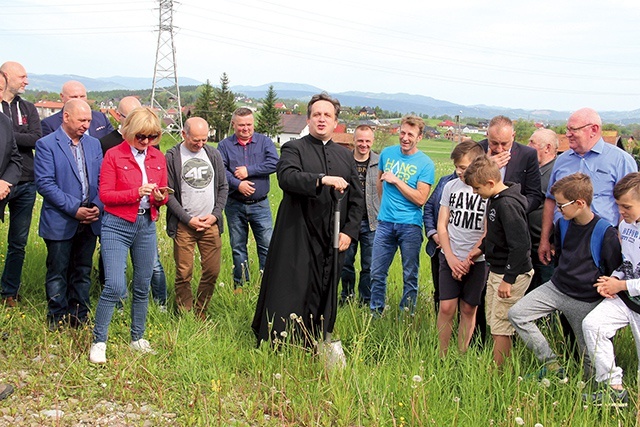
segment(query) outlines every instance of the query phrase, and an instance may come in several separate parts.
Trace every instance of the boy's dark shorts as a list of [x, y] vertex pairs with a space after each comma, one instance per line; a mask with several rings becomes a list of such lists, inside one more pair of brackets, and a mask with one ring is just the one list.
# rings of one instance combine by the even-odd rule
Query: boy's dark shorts
[[452, 276], [452, 271], [449, 266], [443, 253], [441, 251], [440, 256], [439, 279], [439, 300], [448, 300], [457, 298], [461, 299], [471, 306], [477, 306], [481, 304], [483, 291], [486, 285], [487, 272], [486, 263], [483, 261], [477, 262], [472, 265], [468, 274], [463, 277], [461, 281], [455, 280]]

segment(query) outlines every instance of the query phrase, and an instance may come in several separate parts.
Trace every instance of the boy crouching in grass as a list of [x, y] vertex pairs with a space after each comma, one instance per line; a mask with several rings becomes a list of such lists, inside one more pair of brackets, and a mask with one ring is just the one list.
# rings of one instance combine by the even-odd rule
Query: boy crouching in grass
[[609, 404], [615, 406], [628, 406], [628, 394], [622, 384], [623, 372], [621, 368], [616, 366], [614, 350], [611, 340], [618, 330], [630, 324], [636, 346], [637, 354], [640, 355], [640, 182], [640, 173], [635, 172], [627, 175], [616, 184], [613, 192], [622, 220], [619, 226], [623, 263], [609, 276], [601, 276], [594, 286], [598, 293], [605, 298], [581, 323], [588, 352], [595, 366], [595, 379], [597, 383], [607, 385], [600, 391], [593, 394], [584, 395], [584, 399], [596, 404]]
[[558, 361], [547, 340], [536, 325], [535, 321], [559, 310], [565, 315], [575, 334], [580, 353], [584, 356], [584, 373], [588, 379], [592, 371], [590, 360], [586, 353], [585, 342], [582, 330], [582, 322], [586, 315], [602, 301], [594, 285], [602, 274], [609, 275], [620, 265], [622, 259], [617, 232], [609, 223], [599, 218], [590, 208], [593, 196], [593, 189], [590, 178], [582, 173], [576, 173], [558, 180], [550, 190], [556, 201], [556, 205], [562, 216], [555, 224], [554, 239], [555, 252], [557, 263], [551, 280], [543, 284], [529, 293], [510, 309], [509, 318], [524, 343], [544, 365], [537, 373], [539, 380], [550, 373], [561, 379], [566, 377], [564, 368]]
[[464, 173], [464, 181], [473, 188], [473, 192], [488, 200], [485, 216], [486, 220], [486, 234], [479, 248], [474, 250], [468, 255], [472, 260], [481, 253], [485, 253], [485, 260], [490, 265], [485, 304], [486, 318], [494, 341], [493, 360], [499, 367], [510, 354], [511, 348], [511, 340], [514, 330], [507, 317], [508, 310], [523, 296], [531, 281], [533, 272], [530, 256], [531, 243], [528, 229], [526, 212], [527, 200], [521, 193], [520, 184], [503, 183], [498, 165], [484, 154], [474, 160]]
[[482, 148], [476, 141], [463, 141], [456, 145], [451, 154], [458, 178], [450, 181], [444, 186], [440, 202], [440, 208], [437, 221], [437, 232], [442, 250], [439, 256], [439, 308], [437, 318], [438, 335], [440, 347], [440, 356], [444, 357], [447, 353], [453, 330], [454, 320], [459, 304], [460, 316], [458, 335], [458, 350], [463, 353], [467, 351], [475, 325], [477, 308], [481, 301], [486, 281], [486, 268], [483, 254], [474, 258], [469, 257], [470, 252], [479, 246], [484, 235], [485, 223], [486, 200], [477, 194], [473, 194], [473, 189], [462, 180], [464, 172], [476, 157], [485, 154]]

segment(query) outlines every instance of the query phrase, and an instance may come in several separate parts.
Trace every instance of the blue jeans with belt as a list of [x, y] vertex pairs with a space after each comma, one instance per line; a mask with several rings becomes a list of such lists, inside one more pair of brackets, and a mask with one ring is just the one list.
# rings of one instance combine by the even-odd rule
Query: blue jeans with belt
[[403, 292], [400, 304], [400, 308], [406, 308], [413, 312], [417, 301], [419, 261], [420, 251], [423, 238], [422, 227], [414, 224], [404, 224], [379, 221], [375, 235], [372, 255], [371, 278], [371, 298], [370, 307], [374, 314], [381, 314], [384, 309], [386, 301], [386, 292], [388, 271], [399, 246], [401, 254], [403, 271]]
[[225, 209], [228, 225], [230, 242], [232, 250], [234, 284], [238, 287], [250, 281], [249, 274], [247, 246], [249, 229], [249, 225], [253, 232], [256, 243], [260, 270], [264, 269], [268, 249], [272, 234], [272, 216], [268, 198], [251, 204], [247, 204], [229, 197]]
[[36, 187], [34, 181], [30, 181], [20, 183], [12, 189], [9, 196], [8, 205], [10, 214], [8, 232], [8, 244], [3, 273], [1, 280], [3, 298], [12, 297], [16, 297], [18, 293], [21, 281], [21, 277], [25, 255], [25, 248], [27, 243], [33, 212], [36, 195]]
[[106, 342], [109, 325], [117, 302], [125, 299], [128, 295], [126, 273], [128, 255], [130, 252], [133, 268], [133, 273], [131, 315], [131, 341], [142, 339], [145, 331], [148, 303], [149, 287], [157, 254], [156, 224], [151, 219], [148, 210], [144, 215], [138, 215], [134, 223], [130, 222], [105, 211], [103, 218], [101, 236], [101, 248], [105, 271], [105, 285], [98, 302], [95, 315], [94, 342]]

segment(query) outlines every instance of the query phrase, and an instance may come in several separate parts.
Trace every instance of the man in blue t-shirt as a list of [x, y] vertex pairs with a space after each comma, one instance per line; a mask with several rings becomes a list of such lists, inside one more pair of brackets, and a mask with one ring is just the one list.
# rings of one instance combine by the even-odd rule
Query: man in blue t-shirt
[[371, 296], [370, 307], [374, 316], [381, 315], [385, 306], [386, 288], [388, 271], [398, 246], [402, 257], [404, 287], [400, 307], [413, 312], [417, 300], [418, 284], [419, 257], [422, 240], [422, 210], [435, 179], [435, 169], [433, 161], [425, 154], [417, 149], [417, 143], [421, 140], [425, 122], [419, 116], [409, 115], [402, 118], [399, 136], [400, 145], [385, 148], [379, 156], [378, 191], [381, 201], [377, 228], [373, 247], [371, 273]]

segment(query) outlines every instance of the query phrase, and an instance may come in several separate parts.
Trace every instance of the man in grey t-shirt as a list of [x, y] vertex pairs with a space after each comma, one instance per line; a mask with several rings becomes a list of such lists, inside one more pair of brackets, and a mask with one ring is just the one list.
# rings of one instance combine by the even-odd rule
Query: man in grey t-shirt
[[[167, 233], [174, 241], [174, 256], [176, 267], [175, 289], [177, 309], [182, 312], [191, 311], [195, 303], [195, 315], [202, 320], [206, 320], [207, 308], [220, 270], [221, 248], [221, 234], [223, 230], [223, 221], [222, 212], [227, 201], [228, 188], [223, 161], [218, 151], [207, 143], [209, 126], [204, 119], [197, 117], [186, 120], [182, 134], [184, 141], [171, 148], [166, 155], [168, 179], [168, 184], [175, 192], [169, 196], [167, 207]], [[193, 270], [194, 252], [196, 243], [200, 251], [202, 274], [196, 295], [192, 294], [191, 283]]]

